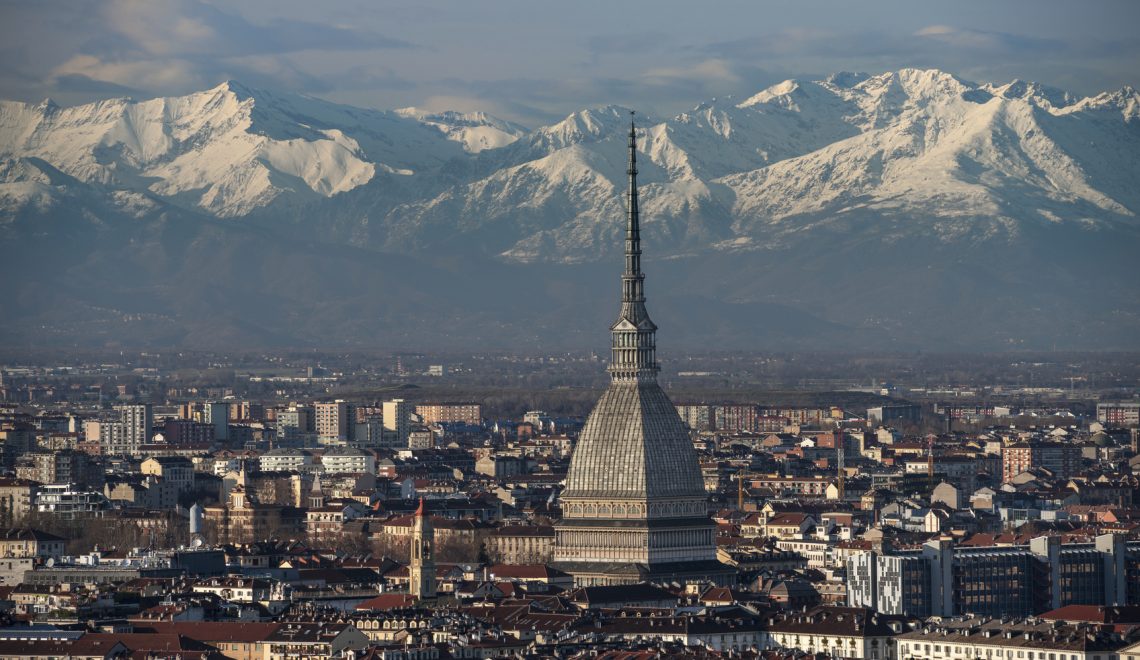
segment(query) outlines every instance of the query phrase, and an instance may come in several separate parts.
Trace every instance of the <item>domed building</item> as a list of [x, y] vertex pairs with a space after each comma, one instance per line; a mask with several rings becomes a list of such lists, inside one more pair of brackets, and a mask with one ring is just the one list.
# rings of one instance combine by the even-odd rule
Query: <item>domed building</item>
[[640, 247], [635, 128], [631, 125], [629, 136], [629, 186], [621, 306], [618, 318], [612, 325], [611, 383], [589, 416], [575, 448], [561, 500], [563, 518], [556, 526], [553, 567], [572, 575], [579, 586], [702, 580], [726, 583], [732, 580], [733, 569], [716, 561], [715, 524], [707, 514], [707, 498], [698, 459], [687, 429], [672, 403], [656, 381], [658, 369], [655, 353], [655, 327], [646, 310]]

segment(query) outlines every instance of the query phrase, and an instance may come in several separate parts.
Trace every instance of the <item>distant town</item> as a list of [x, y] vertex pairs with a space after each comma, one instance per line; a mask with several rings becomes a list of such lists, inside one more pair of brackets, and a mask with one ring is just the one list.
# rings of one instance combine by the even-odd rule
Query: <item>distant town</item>
[[559, 529], [579, 530], [564, 510], [569, 466], [610, 360], [593, 355], [220, 355], [118, 352], [29, 362], [10, 358], [0, 370], [0, 516], [5, 531], [0, 539], [0, 657], [324, 658], [571, 657], [964, 658], [1064, 660], [1135, 660], [1140, 654], [1140, 405], [1135, 358], [1097, 355], [998, 357], [696, 356], [666, 363], [660, 374], [697, 457], [718, 568], [701, 575], [628, 575], [615, 569], [590, 569], [559, 555]]

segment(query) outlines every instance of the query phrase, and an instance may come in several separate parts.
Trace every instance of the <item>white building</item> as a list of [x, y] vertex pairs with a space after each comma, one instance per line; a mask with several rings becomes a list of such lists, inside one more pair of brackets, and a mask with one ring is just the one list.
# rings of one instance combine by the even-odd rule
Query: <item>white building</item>
[[314, 458], [311, 453], [300, 449], [278, 448], [266, 452], [259, 457], [259, 467], [262, 472], [311, 472], [323, 466], [314, 462]]
[[107, 498], [101, 493], [78, 490], [73, 484], [48, 484], [42, 486], [36, 496], [35, 503], [38, 512], [49, 513], [64, 519], [71, 519], [82, 516], [98, 515], [108, 504]]
[[1003, 623], [999, 620], [976, 618], [958, 618], [944, 620], [937, 624], [898, 636], [896, 646], [899, 658], [918, 660], [938, 660], [983, 658], [989, 660], [1118, 660], [1127, 660], [1127, 643], [1123, 637], [1087, 624], [1066, 624], [1058, 621], [1026, 620]]
[[349, 447], [332, 447], [323, 455], [321, 460], [326, 473], [335, 474], [375, 474], [376, 470], [375, 456], [369, 452], [360, 449]]

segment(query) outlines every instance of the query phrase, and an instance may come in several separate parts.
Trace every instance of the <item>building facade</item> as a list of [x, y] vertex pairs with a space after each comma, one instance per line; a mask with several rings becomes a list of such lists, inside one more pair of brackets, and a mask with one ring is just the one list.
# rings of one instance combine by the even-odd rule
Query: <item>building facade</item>
[[957, 547], [947, 540], [928, 541], [920, 550], [864, 552], [848, 559], [848, 605], [873, 608], [883, 613], [923, 617], [971, 614], [995, 617], [1023, 617], [1069, 605], [1129, 605], [1136, 595], [1130, 591], [1131, 574], [1140, 566], [1140, 543], [1126, 543], [1123, 536], [1105, 533], [1092, 542], [1061, 545], [1059, 536], [1033, 538], [1028, 547]]
[[1105, 402], [1097, 404], [1097, 420], [1103, 424], [1113, 427], [1140, 426], [1140, 402]]
[[621, 310], [612, 327], [610, 385], [589, 415], [571, 459], [565, 490], [561, 494], [563, 519], [557, 524], [553, 567], [573, 576], [577, 585], [622, 584], [650, 581], [701, 579], [724, 580], [733, 570], [716, 560], [715, 525], [708, 516], [706, 494], [696, 450], [676, 409], [656, 380], [655, 327], [646, 310], [641, 265], [635, 134], [632, 125], [629, 136], [629, 186], [625, 246], [625, 268], [621, 277]]
[[409, 575], [409, 593], [420, 600], [436, 598], [436, 572], [434, 558], [434, 532], [430, 516], [426, 515], [424, 501], [422, 497], [413, 518], [413, 527], [410, 552]]
[[349, 419], [352, 413], [351, 406], [342, 399], [332, 402], [315, 403], [315, 424], [318, 440], [322, 444], [345, 444], [350, 438], [350, 429], [355, 431], [355, 419]]
[[431, 425], [443, 423], [461, 423], [473, 426], [479, 426], [482, 422], [482, 415], [481, 404], [472, 402], [443, 402], [439, 403], [425, 403], [415, 405], [415, 411], [425, 424]]
[[1020, 442], [1005, 446], [1002, 450], [1002, 481], [1008, 481], [1017, 475], [1031, 468], [1044, 468], [1050, 471], [1059, 479], [1068, 479], [1076, 475], [1081, 470], [1081, 451], [1079, 446], [1062, 442]]

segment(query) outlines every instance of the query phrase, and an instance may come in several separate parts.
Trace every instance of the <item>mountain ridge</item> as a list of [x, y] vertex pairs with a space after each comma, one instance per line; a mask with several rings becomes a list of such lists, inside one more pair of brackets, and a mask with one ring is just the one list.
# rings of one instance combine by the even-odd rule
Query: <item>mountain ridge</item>
[[[230, 81], [195, 94], [141, 101], [118, 99], [71, 107], [0, 101], [0, 246], [18, 250], [36, 243], [40, 263], [9, 260], [0, 273], [24, 293], [0, 329], [0, 341], [27, 341], [37, 327], [64, 323], [52, 306], [81, 304], [84, 295], [154, 298], [178, 289], [177, 272], [199, 315], [224, 311], [227, 342], [245, 336], [301, 345], [335, 335], [347, 343], [392, 336], [403, 318], [418, 336], [446, 343], [449, 335], [432, 330], [427, 306], [409, 300], [386, 311], [365, 300], [351, 276], [334, 276], [339, 250], [404, 267], [356, 270], [356, 277], [456, 306], [456, 322], [489, 339], [513, 336], [497, 318], [510, 314], [510, 304], [471, 305], [470, 297], [508, 291], [520, 296], [607, 294], [594, 278], [620, 248], [629, 110], [615, 105], [578, 110], [557, 123], [532, 130], [483, 113], [366, 110], [301, 95], [258, 90]], [[770, 342], [799, 346], [1052, 346], [1136, 348], [1140, 342], [1140, 295], [1128, 283], [1140, 278], [1133, 252], [1140, 244], [1140, 193], [1135, 185], [1140, 149], [1140, 95], [1131, 87], [1082, 98], [1032, 82], [975, 84], [939, 70], [906, 69], [875, 75], [841, 72], [817, 81], [788, 80], [745, 97], [712, 99], [670, 118], [637, 114], [644, 237], [653, 292], [653, 263], [662, 270], [662, 315], [690, 324], [678, 334], [698, 343], [702, 325], [679, 311], [688, 307], [735, 318], [705, 332], [742, 349]], [[307, 277], [338, 293], [321, 312], [344, 330], [302, 320], [290, 308], [287, 281], [296, 287]], [[250, 260], [226, 242], [267, 253], [248, 296], [265, 295], [257, 319], [239, 305], [195, 287], [247, 287], [250, 273], [227, 260]], [[209, 333], [126, 329], [125, 339], [207, 342]], [[578, 323], [544, 326], [552, 344], [577, 342], [589, 333]], [[158, 272], [140, 253], [128, 261], [114, 256], [121, 245], [152, 249], [171, 270]], [[169, 324], [200, 324], [168, 305]], [[765, 316], [775, 312], [795, 321], [797, 333]], [[514, 287], [510, 277], [536, 278], [532, 289]], [[287, 274], [273, 260], [304, 264]], [[353, 309], [383, 315], [373, 320], [355, 318]], [[60, 272], [62, 277], [32, 275], [36, 267]], [[222, 254], [194, 253], [201, 245], [214, 245]], [[59, 335], [75, 342], [83, 334], [73, 328]], [[504, 264], [514, 276], [489, 277]], [[571, 314], [577, 301], [553, 304]], [[450, 286], [471, 288], [457, 299]], [[54, 255], [52, 240], [70, 246]]]

